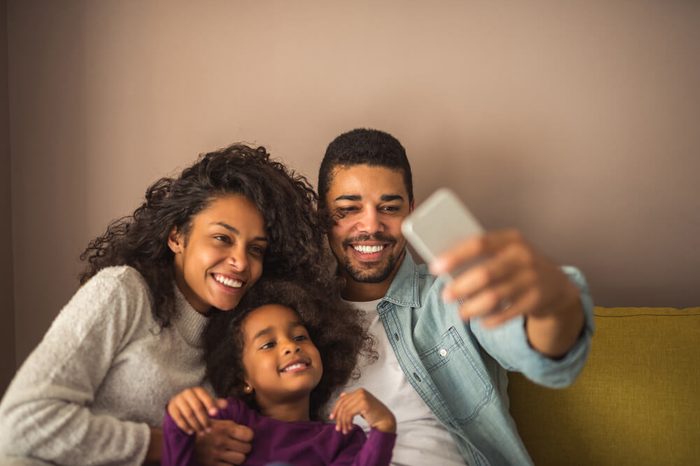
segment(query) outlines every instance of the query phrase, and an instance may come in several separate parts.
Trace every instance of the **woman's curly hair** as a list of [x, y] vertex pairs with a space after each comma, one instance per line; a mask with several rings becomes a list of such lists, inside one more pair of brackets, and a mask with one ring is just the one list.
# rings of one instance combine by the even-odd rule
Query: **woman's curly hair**
[[244, 342], [242, 328], [245, 319], [254, 310], [267, 304], [276, 304], [288, 307], [298, 313], [313, 342], [318, 349], [323, 363], [323, 376], [310, 395], [310, 419], [321, 420], [322, 410], [335, 390], [343, 386], [351, 377], [356, 378], [360, 375], [355, 369], [360, 354], [366, 355], [371, 359], [376, 359], [376, 353], [373, 348], [373, 341], [363, 324], [363, 313], [341, 299], [337, 283], [333, 282], [322, 288], [296, 280], [261, 279], [245, 296], [233, 312], [215, 312], [211, 317], [204, 334], [206, 375], [218, 397], [237, 397], [254, 409], [259, 411], [254, 394], [247, 394], [243, 391], [245, 384], [245, 371], [242, 360]]
[[80, 257], [88, 264], [80, 276], [81, 285], [102, 269], [109, 266], [128, 265], [138, 270], [147, 282], [152, 295], [154, 318], [164, 327], [168, 325], [175, 312], [173, 254], [168, 245], [168, 235], [174, 229], [187, 237], [192, 225], [193, 217], [208, 206], [214, 199], [231, 194], [242, 195], [254, 204], [262, 214], [269, 244], [263, 263], [263, 276], [281, 277], [294, 275], [313, 282], [324, 275], [323, 265], [319, 260], [324, 250], [324, 240], [315, 209], [317, 198], [306, 178], [285, 167], [281, 162], [272, 160], [264, 147], [253, 147], [243, 144], [235, 144], [226, 148], [202, 155], [176, 178], [161, 178], [147, 189], [144, 202], [131, 215], [112, 221], [104, 234], [91, 241]]

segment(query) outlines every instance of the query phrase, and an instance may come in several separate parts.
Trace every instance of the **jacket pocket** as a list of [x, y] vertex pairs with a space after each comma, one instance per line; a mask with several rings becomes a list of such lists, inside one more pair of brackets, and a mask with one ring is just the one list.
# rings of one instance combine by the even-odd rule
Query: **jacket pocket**
[[450, 409], [450, 414], [461, 424], [467, 423], [477, 416], [482, 407], [487, 404], [493, 394], [493, 387], [477, 353], [475, 348], [469, 348], [459, 333], [454, 327], [450, 327], [439, 339], [434, 346], [418, 355], [435, 385]]

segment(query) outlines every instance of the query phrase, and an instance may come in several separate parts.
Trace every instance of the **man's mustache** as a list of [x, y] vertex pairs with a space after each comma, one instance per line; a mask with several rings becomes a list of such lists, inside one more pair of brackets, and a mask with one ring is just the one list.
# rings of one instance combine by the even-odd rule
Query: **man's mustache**
[[359, 235], [349, 238], [345, 239], [342, 243], [344, 247], [349, 247], [353, 243], [369, 241], [376, 241], [394, 244], [398, 241], [391, 236], [379, 232], [372, 234], [367, 234]]

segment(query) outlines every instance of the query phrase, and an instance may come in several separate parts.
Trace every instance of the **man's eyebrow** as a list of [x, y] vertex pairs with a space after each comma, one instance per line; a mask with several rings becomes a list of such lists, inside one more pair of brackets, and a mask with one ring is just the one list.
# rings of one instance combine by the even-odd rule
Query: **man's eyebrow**
[[[381, 200], [385, 202], [397, 200], [404, 201], [404, 197], [398, 194], [384, 194], [380, 196]], [[349, 195], [342, 195], [335, 198], [335, 201], [343, 200], [354, 201], [360, 201], [362, 198], [362, 196], [354, 194], [353, 195], [347, 194]]]
[[[222, 227], [229, 231], [235, 235], [240, 237], [240, 231], [235, 227], [227, 223], [219, 221], [220, 222], [212, 222], [213, 225], [217, 225]], [[267, 237], [261, 236], [253, 238], [255, 241], [259, 241], [268, 242], [268, 241]]]
[[359, 201], [363, 198], [359, 195], [353, 194], [354, 195], [346, 194], [348, 195], [343, 195], [339, 196], [334, 199], [336, 201], [342, 200], [355, 201]]

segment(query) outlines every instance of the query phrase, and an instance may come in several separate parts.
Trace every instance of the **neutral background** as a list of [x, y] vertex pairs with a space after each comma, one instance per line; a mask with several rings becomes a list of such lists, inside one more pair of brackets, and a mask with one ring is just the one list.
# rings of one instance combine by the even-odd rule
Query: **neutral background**
[[389, 130], [403, 142], [413, 163], [418, 202], [439, 186], [452, 186], [488, 228], [516, 226], [555, 261], [579, 265], [587, 275], [598, 305], [699, 305], [700, 230], [698, 176], [700, 169], [700, 2], [526, 1], [517, 2], [417, 1], [19, 1], [0, 1], [0, 252], [1, 371], [0, 392], [77, 287], [78, 257], [90, 239], [101, 233], [110, 220], [133, 211], [149, 183], [192, 162], [198, 154], [239, 140], [260, 144], [313, 180], [326, 144], [341, 132], [360, 126]]

